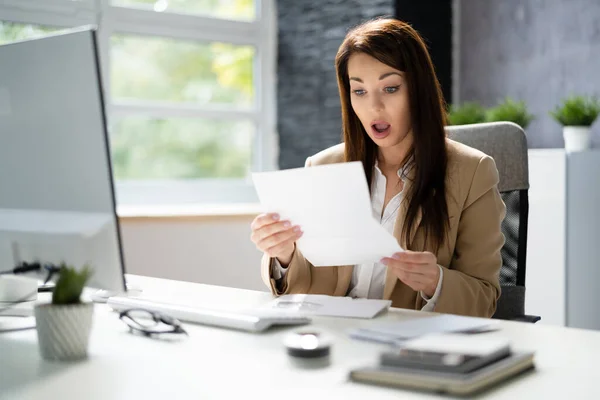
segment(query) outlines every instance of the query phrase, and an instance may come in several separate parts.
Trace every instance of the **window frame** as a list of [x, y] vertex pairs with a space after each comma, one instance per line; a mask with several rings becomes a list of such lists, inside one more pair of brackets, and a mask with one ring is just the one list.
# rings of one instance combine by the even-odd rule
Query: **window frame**
[[[122, 7], [110, 5], [111, 0], [5, 0], [0, 7], [0, 20], [7, 22], [60, 27], [64, 28], [87, 25], [97, 26], [102, 77], [105, 94], [108, 120], [130, 116], [203, 118], [252, 121], [256, 129], [253, 143], [251, 172], [277, 170], [276, 103], [275, 99], [276, 77], [276, 19], [275, 0], [255, 0], [256, 18], [252, 21], [240, 21], [207, 16], [188, 15]], [[113, 101], [110, 91], [110, 43], [112, 34], [129, 34], [208, 42], [214, 41], [255, 46], [255, 55], [253, 73], [255, 100], [253, 107], [238, 107], [182, 104], [136, 101]], [[257, 201], [251, 177], [240, 179], [155, 180], [137, 181], [115, 180], [117, 203], [128, 207], [158, 205], [172, 205], [202, 203], [252, 203]]]

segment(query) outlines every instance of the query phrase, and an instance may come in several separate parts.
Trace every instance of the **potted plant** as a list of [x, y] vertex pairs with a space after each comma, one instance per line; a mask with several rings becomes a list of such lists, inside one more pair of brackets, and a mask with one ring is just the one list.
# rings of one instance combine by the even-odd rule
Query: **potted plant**
[[467, 102], [461, 105], [451, 105], [448, 112], [448, 120], [450, 125], [462, 125], [480, 123], [485, 121], [485, 110], [482, 106], [477, 103], [473, 102]]
[[555, 110], [550, 112], [550, 115], [563, 126], [563, 136], [565, 144], [565, 148], [567, 152], [583, 151], [590, 148], [591, 138], [590, 128], [600, 112], [600, 103], [596, 97], [580, 96], [572, 96], [565, 99]]
[[62, 264], [59, 273], [59, 277], [53, 290], [51, 303], [45, 304], [39, 304], [35, 306], [36, 327], [40, 351], [43, 358], [47, 360], [75, 360], [87, 357], [87, 350], [93, 315], [93, 302], [82, 302], [81, 294], [92, 273], [87, 265], [79, 271], [72, 267]]
[[486, 114], [486, 119], [488, 122], [505, 121], [512, 122], [520, 126], [525, 130], [527, 127], [534, 118], [533, 114], [529, 114], [526, 105], [524, 101], [516, 101], [509, 97], [507, 97], [501, 103], [494, 107], [489, 109]]

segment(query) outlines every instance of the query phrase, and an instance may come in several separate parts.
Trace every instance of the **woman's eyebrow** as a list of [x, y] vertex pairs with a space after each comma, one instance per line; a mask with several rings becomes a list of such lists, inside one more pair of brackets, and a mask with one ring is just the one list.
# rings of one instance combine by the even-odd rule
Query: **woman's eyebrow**
[[[397, 75], [401, 77], [403, 76], [400, 73], [396, 72], [389, 72], [382, 74], [379, 78], [379, 80], [382, 80], [389, 76], [393, 75]], [[364, 83], [362, 79], [358, 77], [350, 77], [349, 80], [353, 80], [362, 83]]]
[[379, 78], [379, 80], [382, 80], [389, 76], [393, 75], [397, 75], [401, 77], [403, 76], [400, 73], [396, 72], [389, 72], [382, 74]]

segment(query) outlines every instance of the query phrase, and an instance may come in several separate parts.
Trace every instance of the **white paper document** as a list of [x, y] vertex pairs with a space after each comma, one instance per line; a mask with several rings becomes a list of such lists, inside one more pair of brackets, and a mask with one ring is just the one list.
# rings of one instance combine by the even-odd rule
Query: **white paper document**
[[368, 187], [362, 164], [358, 162], [351, 162], [252, 174], [254, 183], [260, 202], [266, 212], [278, 213], [283, 220], [288, 220], [302, 228], [304, 234], [297, 242], [297, 246], [304, 256], [315, 266], [351, 265], [378, 261], [384, 257], [391, 257], [394, 253], [402, 250], [396, 239], [379, 224], [373, 215]]
[[321, 295], [298, 294], [280, 296], [268, 304], [263, 311], [270, 311], [276, 314], [281, 313], [291, 313], [310, 316], [326, 316], [356, 318], [373, 318], [380, 313], [388, 309], [391, 305], [391, 301], [387, 300], [380, 300], [333, 296]]
[[365, 328], [356, 329], [350, 332], [350, 336], [354, 338], [387, 343], [392, 343], [415, 338], [430, 334], [454, 332], [473, 333], [490, 330], [493, 330], [498, 327], [498, 320], [470, 317], [447, 314], [433, 316], [419, 317], [403, 321], [393, 322], [385, 322]]

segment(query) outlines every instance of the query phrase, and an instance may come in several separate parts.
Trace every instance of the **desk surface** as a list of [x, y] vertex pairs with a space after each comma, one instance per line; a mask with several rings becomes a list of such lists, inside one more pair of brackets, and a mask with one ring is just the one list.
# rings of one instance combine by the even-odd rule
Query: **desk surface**
[[[259, 396], [266, 398], [343, 399], [441, 399], [434, 395], [348, 382], [347, 375], [351, 368], [375, 362], [384, 345], [349, 339], [347, 332], [350, 328], [367, 325], [373, 320], [362, 320], [335, 318], [314, 318], [312, 327], [328, 333], [334, 337], [330, 366], [309, 369], [296, 366], [290, 361], [282, 345], [282, 338], [294, 328], [281, 328], [257, 334], [186, 324], [190, 337], [182, 341], [165, 342], [130, 334], [124, 324], [104, 305], [97, 305], [95, 314], [88, 360], [74, 363], [45, 362], [39, 357], [36, 330], [7, 333], [0, 333], [0, 399], [172, 399], [252, 398]], [[597, 366], [600, 355], [600, 332], [502, 321], [502, 330], [485, 335], [498, 335], [510, 338], [515, 348], [536, 351], [536, 371], [485, 393], [485, 399], [552, 398], [600, 398], [600, 370]], [[129, 276], [128, 281], [140, 285], [146, 295], [156, 294], [185, 300], [197, 305], [214, 307], [217, 298], [222, 309], [239, 309], [263, 304], [273, 299], [269, 293]], [[423, 317], [425, 313], [393, 309], [375, 321]]]

